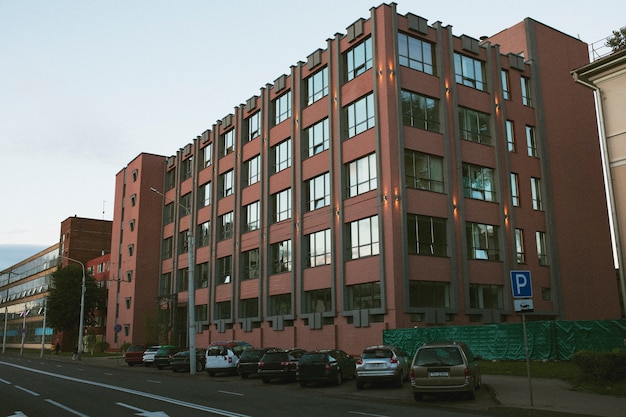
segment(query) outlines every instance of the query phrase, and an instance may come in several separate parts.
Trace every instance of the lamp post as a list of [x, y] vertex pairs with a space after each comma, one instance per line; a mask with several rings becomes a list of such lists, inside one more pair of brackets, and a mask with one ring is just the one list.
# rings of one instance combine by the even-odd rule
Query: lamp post
[[190, 216], [189, 223], [189, 230], [187, 235], [188, 245], [188, 328], [188, 336], [190, 367], [190, 374], [196, 374], [196, 357], [195, 334], [195, 293], [194, 270], [194, 266], [195, 262], [194, 257], [194, 235], [192, 232], [193, 223], [191, 217], [191, 211], [185, 206], [176, 201], [171, 200], [158, 190], [152, 187], [150, 190], [160, 195], [165, 199], [172, 201], [185, 210], [186, 214]]
[[82, 356], [83, 346], [82, 347], [83, 339], [84, 313], [85, 305], [85, 297], [86, 287], [85, 280], [86, 282], [85, 273], [85, 266], [81, 261], [64, 256], [59, 255], [60, 258], [66, 259], [80, 264], [82, 268], [82, 274], [81, 297], [80, 307], [79, 330], [78, 339], [77, 360], [81, 360]]

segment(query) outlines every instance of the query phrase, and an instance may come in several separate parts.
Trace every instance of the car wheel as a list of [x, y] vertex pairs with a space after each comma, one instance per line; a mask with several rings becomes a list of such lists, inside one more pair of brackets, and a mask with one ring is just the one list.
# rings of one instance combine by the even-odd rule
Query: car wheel
[[423, 400], [423, 395], [422, 393], [414, 392], [413, 394], [415, 401], [419, 401]]
[[204, 369], [204, 365], [201, 361], [197, 361], [196, 364], [196, 372], [200, 372]]
[[336, 375], [335, 384], [336, 385], [338, 386], [342, 384], [343, 382], [343, 377], [341, 371], [338, 371]]
[[396, 381], [396, 387], [401, 388], [403, 387], [404, 377], [402, 372], [400, 372], [398, 379]]
[[364, 389], [365, 385], [365, 383], [364, 382], [357, 379], [356, 381], [356, 385], [357, 389], [362, 390], [360, 389]]

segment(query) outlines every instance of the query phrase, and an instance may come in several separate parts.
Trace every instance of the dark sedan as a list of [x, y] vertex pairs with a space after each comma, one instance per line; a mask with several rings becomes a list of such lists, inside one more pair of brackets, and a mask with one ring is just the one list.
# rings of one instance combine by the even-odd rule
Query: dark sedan
[[[187, 350], [176, 353], [173, 357], [171, 361], [171, 367], [173, 372], [190, 372], [190, 352], [191, 351]], [[196, 349], [196, 371], [199, 372], [203, 371], [205, 367], [205, 349]]]
[[156, 353], [154, 359], [154, 363], [160, 370], [171, 365], [171, 361], [174, 355], [180, 351], [180, 348], [176, 347], [169, 346], [167, 347], [161, 347]]
[[241, 355], [238, 362], [237, 369], [240, 376], [245, 379], [249, 377], [250, 375], [257, 374], [258, 370], [258, 363], [266, 352], [270, 350], [275, 350], [278, 348], [271, 347], [267, 348], [250, 349], [245, 350]]
[[302, 386], [304, 387], [311, 383], [323, 382], [338, 385], [342, 384], [344, 378], [356, 378], [356, 360], [345, 352], [340, 350], [332, 349], [334, 350], [321, 350], [308, 352], [303, 354], [298, 361], [297, 374], [297, 378]]
[[287, 350], [271, 350], [265, 353], [258, 364], [258, 373], [264, 383], [269, 383], [272, 379], [291, 380], [296, 380], [296, 370], [299, 358], [305, 351], [302, 349], [289, 349]]

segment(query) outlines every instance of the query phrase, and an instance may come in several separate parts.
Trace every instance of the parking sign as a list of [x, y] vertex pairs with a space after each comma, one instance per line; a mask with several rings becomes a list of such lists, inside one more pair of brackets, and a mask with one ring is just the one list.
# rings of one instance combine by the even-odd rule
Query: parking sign
[[531, 275], [530, 271], [516, 270], [510, 271], [512, 292], [514, 298], [532, 298], [532, 294]]

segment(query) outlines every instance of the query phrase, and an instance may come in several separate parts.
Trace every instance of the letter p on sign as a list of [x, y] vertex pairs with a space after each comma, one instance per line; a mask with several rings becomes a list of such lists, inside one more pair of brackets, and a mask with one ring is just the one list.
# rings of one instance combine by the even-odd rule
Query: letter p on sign
[[525, 271], [515, 270], [510, 272], [513, 297], [516, 298], [532, 298], [532, 293], [531, 276], [530, 271]]

